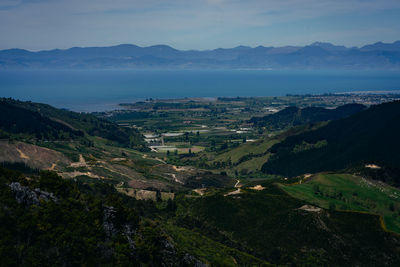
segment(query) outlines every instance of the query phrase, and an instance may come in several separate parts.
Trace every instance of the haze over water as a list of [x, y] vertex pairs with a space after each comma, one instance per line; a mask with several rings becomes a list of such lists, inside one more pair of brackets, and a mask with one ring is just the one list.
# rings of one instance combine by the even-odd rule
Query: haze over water
[[157, 99], [190, 97], [247, 96], [280, 96], [288, 94], [311, 94], [336, 93], [354, 91], [388, 91], [400, 89], [400, 72], [356, 71], [281, 71], [259, 70], [120, 70], [17, 70], [15, 71], [0, 71], [0, 96], [46, 103], [62, 108], [66, 108], [76, 111], [104, 111], [118, 108], [117, 104], [152, 98]]

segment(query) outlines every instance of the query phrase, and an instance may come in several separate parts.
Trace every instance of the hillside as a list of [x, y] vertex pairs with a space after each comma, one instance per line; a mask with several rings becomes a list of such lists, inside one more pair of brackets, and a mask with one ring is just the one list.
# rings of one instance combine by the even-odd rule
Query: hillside
[[174, 165], [168, 164], [157, 155], [151, 153], [147, 147], [140, 132], [133, 127], [123, 127], [113, 122], [89, 114], [72, 112], [54, 108], [48, 105], [36, 103], [19, 101], [3, 98], [0, 102], [0, 109], [4, 112], [0, 113], [0, 129], [1, 133], [0, 148], [0, 163], [13, 169], [29, 168], [40, 170], [50, 170], [55, 171], [62, 177], [68, 179], [72, 178], [91, 183], [104, 182], [117, 186], [119, 191], [131, 196], [146, 194], [146, 198], [155, 199], [157, 192], [167, 195], [172, 191], [178, 191], [205, 186], [218, 187], [233, 185], [235, 181], [229, 176], [191, 167], [185, 168], [178, 168]]
[[278, 180], [263, 182], [263, 190], [255, 190], [245, 186], [238, 195], [226, 196], [227, 189], [207, 193], [204, 197], [180, 193], [175, 200], [142, 201], [120, 194], [112, 187], [104, 183], [86, 183], [62, 179], [52, 172], [43, 172], [26, 176], [20, 173], [0, 168], [0, 207], [1, 231], [0, 254], [6, 266], [28, 265], [32, 266], [77, 265], [150, 266], [207, 266], [257, 266], [290, 265], [294, 263], [306, 266], [324, 265], [337, 266], [349, 265], [376, 266], [397, 266], [400, 262], [398, 252], [400, 241], [397, 235], [383, 231], [378, 216], [313, 208], [304, 208], [305, 202], [286, 194], [275, 184]]
[[266, 127], [271, 130], [277, 130], [284, 129], [290, 127], [304, 124], [309, 123], [317, 123], [315, 122], [334, 120], [346, 117], [363, 110], [366, 108], [364, 105], [358, 104], [349, 104], [341, 106], [334, 109], [327, 109], [319, 107], [313, 107], [299, 108], [294, 106], [288, 107], [276, 113], [262, 117], [254, 117], [250, 119], [250, 122], [259, 127]]
[[104, 119], [100, 119], [91, 114], [79, 113], [69, 111], [55, 108], [49, 105], [30, 102], [26, 102], [5, 98], [0, 98], [0, 129], [4, 132], [0, 133], [5, 137], [9, 137], [11, 134], [45, 140], [65, 140], [76, 139], [80, 137], [84, 137], [85, 133], [88, 135], [101, 137], [107, 139], [120, 145], [143, 149], [143, 138], [137, 130], [130, 128], [123, 128], [114, 123]]
[[29, 110], [12, 104], [12, 101], [2, 100], [0, 103], [0, 125], [1, 133], [3, 138], [9, 136], [9, 134], [14, 134], [31, 136], [38, 139], [45, 139], [49, 140], [62, 139], [75, 139], [79, 137], [83, 137], [84, 133], [82, 131], [75, 129], [57, 121], [53, 120], [48, 117], [44, 116], [38, 112]]
[[[377, 105], [346, 118], [322, 123], [308, 123], [270, 134], [261, 132], [256, 140], [250, 142], [230, 143], [221, 149], [209, 150], [204, 153], [159, 153], [141, 149], [140, 143], [126, 144], [111, 136], [116, 134], [124, 140], [129, 133], [141, 138], [139, 132], [90, 115], [60, 110], [47, 105], [3, 99], [0, 107], [10, 114], [10, 120], [2, 112], [3, 139], [0, 143], [0, 253], [4, 265], [11, 266], [203, 266], [399, 266], [400, 262], [399, 190], [381, 182], [371, 181], [364, 177], [374, 176], [392, 183], [398, 160], [393, 152], [399, 150], [395, 138], [399, 133], [399, 101]], [[280, 176], [261, 173], [269, 163], [274, 164], [289, 154], [299, 155], [331, 146], [336, 149], [321, 160], [309, 159], [314, 166], [335, 166], [331, 160], [342, 159], [336, 152], [340, 149], [351, 163], [356, 163], [357, 156], [374, 155], [378, 160], [367, 163], [380, 165], [381, 169], [368, 169], [362, 164], [346, 170], [352, 173], [320, 173], [288, 179]], [[207, 140], [212, 135], [207, 131], [173, 136], [175, 142], [189, 138]], [[299, 171], [295, 164], [303, 159], [294, 158], [276, 165], [284, 171]], [[228, 140], [232, 139], [232, 131], [219, 128]], [[326, 116], [323, 110], [311, 119]], [[281, 146], [285, 144], [289, 152], [284, 155]], [[384, 158], [378, 148], [389, 154]], [[159, 126], [155, 118], [153, 126]], [[364, 148], [363, 153], [355, 153]]]
[[220, 193], [200, 198], [178, 202], [178, 210], [181, 215], [177, 219], [177, 225], [194, 230], [222, 243], [235, 247], [278, 265], [290, 265], [294, 263], [300, 266], [390, 266], [398, 264], [400, 260], [398, 252], [399, 244], [398, 236], [381, 230], [379, 217], [374, 215], [319, 209], [315, 207], [305, 208], [308, 203], [290, 196], [274, 184], [276, 181], [262, 182], [263, 190], [255, 190], [243, 185], [240, 193], [231, 195]]
[[257, 69], [261, 68], [282, 69], [355, 69], [359, 70], [372, 69], [400, 69], [400, 41], [392, 43], [378, 43], [358, 48], [354, 47], [350, 48], [331, 44], [318, 42], [302, 47], [298, 46], [270, 47], [259, 46], [255, 47], [240, 46], [233, 48], [196, 51], [198, 50], [178, 50], [166, 45], [159, 45], [144, 47], [128, 44], [106, 47], [75, 47], [64, 50], [57, 49], [53, 50], [33, 52], [21, 49], [10, 49], [0, 51], [0, 69], [41, 68], [54, 68], [69, 69], [76, 68], [83, 69], [90, 68], [94, 69], [105, 68], [224, 68], [230, 69], [251, 68]]
[[[156, 214], [161, 215], [173, 212], [173, 207], [169, 205], [159, 210], [152, 201], [145, 202], [136, 200], [118, 193], [114, 188], [105, 184], [90, 184], [78, 183], [64, 180], [51, 172], [42, 172], [38, 175], [26, 179], [23, 174], [0, 168], [0, 231], [1, 235], [0, 244], [0, 256], [4, 266], [140, 266], [204, 266], [202, 261], [207, 262], [207, 257], [203, 257], [201, 261], [175, 245], [175, 241], [165, 233], [159, 223], [152, 219]], [[256, 264], [263, 262], [248, 255], [231, 249], [231, 253], [235, 253], [245, 264]], [[214, 257], [214, 261], [219, 261], [226, 254]], [[211, 241], [205, 240], [203, 244], [211, 247]], [[226, 246], [220, 245], [220, 249]]]
[[320, 174], [307, 178], [302, 183], [286, 186], [281, 186], [281, 188], [292, 196], [326, 209], [335, 209], [361, 212], [365, 212], [382, 216], [385, 226], [388, 230], [400, 233], [400, 218], [397, 216], [400, 211], [400, 190], [382, 183], [368, 180], [362, 177], [348, 174], [341, 174], [329, 173], [327, 174]]
[[[289, 176], [294, 176], [306, 173], [313, 173], [323, 171], [328, 171], [339, 170], [348, 167], [362, 166], [366, 164], [376, 164], [382, 167], [394, 169], [398, 169], [400, 161], [400, 157], [398, 152], [400, 148], [400, 123], [400, 102], [397, 101], [373, 106], [366, 110], [355, 114], [346, 118], [332, 121], [326, 125], [315, 130], [288, 137], [282, 142], [273, 146], [269, 151], [275, 154], [263, 165], [262, 170], [266, 173], [271, 173]], [[400, 176], [391, 177], [391, 183], [400, 186]]]

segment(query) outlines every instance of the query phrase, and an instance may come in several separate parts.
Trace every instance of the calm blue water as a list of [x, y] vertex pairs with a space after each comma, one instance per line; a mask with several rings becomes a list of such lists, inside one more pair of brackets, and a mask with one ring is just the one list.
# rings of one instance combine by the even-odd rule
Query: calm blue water
[[289, 94], [325, 93], [356, 91], [400, 90], [400, 72], [348, 71], [278, 71], [256, 70], [234, 70], [230, 71], [214, 70], [205, 71], [185, 70], [149, 70], [143, 71], [133, 70], [38, 70], [36, 71], [0, 71], [0, 96], [45, 103], [77, 111], [98, 111], [114, 109], [118, 103], [151, 98], [211, 97], [224, 96], [279, 96]]

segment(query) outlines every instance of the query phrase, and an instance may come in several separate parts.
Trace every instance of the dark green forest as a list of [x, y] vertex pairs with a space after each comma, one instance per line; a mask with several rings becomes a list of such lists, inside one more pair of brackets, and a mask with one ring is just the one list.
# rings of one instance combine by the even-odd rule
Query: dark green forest
[[345, 104], [347, 105], [340, 106], [334, 109], [328, 109], [320, 107], [313, 107], [299, 108], [295, 106], [291, 106], [284, 109], [276, 113], [262, 117], [254, 117], [250, 119], [250, 122], [259, 127], [266, 127], [271, 130], [276, 130], [285, 129], [289, 127], [310, 123], [314, 123], [324, 121], [334, 120], [346, 117], [363, 110], [367, 107], [360, 104]]
[[33, 178], [27, 180], [22, 173], [0, 168], [0, 255], [2, 259], [1, 266], [134, 266], [158, 266], [163, 264], [171, 266], [171, 262], [184, 266], [194, 264], [194, 259], [189, 258], [183, 261], [184, 255], [175, 249], [169, 238], [161, 229], [155, 218], [174, 210], [171, 205], [163, 209], [157, 209], [152, 201], [139, 201], [117, 193], [113, 187], [104, 183], [88, 184], [64, 180], [52, 172], [44, 171]]
[[136, 129], [121, 127], [114, 123], [87, 113], [79, 113], [55, 108], [49, 105], [30, 102], [26, 102], [5, 98], [0, 98], [0, 134], [3, 138], [7, 138], [13, 135], [18, 137], [39, 139], [44, 140], [69, 140], [84, 137], [85, 133], [92, 136], [98, 136], [114, 142], [119, 145], [141, 149], [144, 149], [144, 143], [142, 135]]
[[[267, 173], [279, 174], [292, 177], [306, 173], [314, 173], [322, 171], [332, 171], [361, 166], [367, 164], [373, 163], [391, 169], [393, 173], [398, 173], [400, 158], [399, 149], [400, 151], [400, 102], [396, 101], [375, 106], [346, 118], [332, 121], [326, 125], [314, 130], [308, 131], [300, 134], [287, 137], [286, 139], [270, 148], [270, 150], [273, 154], [269, 161], [264, 164], [262, 170]], [[400, 186], [400, 177], [397, 175], [391, 178], [393, 184]]]

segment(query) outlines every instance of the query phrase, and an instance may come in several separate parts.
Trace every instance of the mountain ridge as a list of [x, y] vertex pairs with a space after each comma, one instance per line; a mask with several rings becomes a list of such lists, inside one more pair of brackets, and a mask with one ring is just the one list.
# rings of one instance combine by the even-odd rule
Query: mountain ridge
[[254, 47], [240, 45], [232, 48], [220, 48], [209, 50], [179, 50], [167, 45], [162, 44], [143, 47], [132, 44], [125, 44], [103, 47], [74, 47], [66, 49], [60, 49], [33, 51], [16, 48], [0, 50], [0, 69], [39, 68], [144, 68], [215, 68], [238, 69], [242, 68], [257, 69], [261, 68], [270, 69], [381, 69], [400, 69], [400, 40], [392, 43], [384, 43], [380, 42], [359, 47], [347, 47], [324, 42], [315, 42], [309, 45], [299, 46], [266, 47], [261, 45]]

